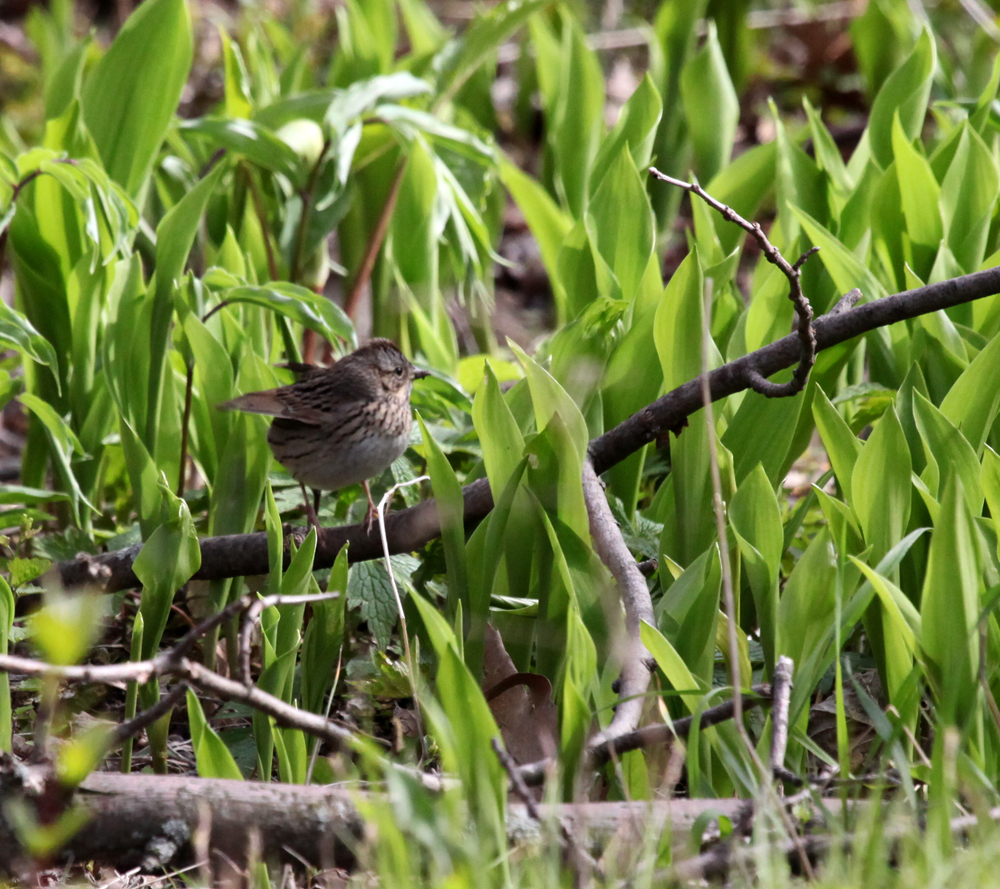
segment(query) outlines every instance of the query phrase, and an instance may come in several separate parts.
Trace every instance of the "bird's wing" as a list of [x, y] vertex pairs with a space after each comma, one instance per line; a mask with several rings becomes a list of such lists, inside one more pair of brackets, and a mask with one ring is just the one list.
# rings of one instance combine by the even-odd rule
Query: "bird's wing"
[[338, 425], [343, 421], [345, 410], [368, 402], [372, 399], [361, 387], [367, 382], [353, 380], [347, 385], [331, 385], [329, 373], [315, 372], [295, 383], [274, 389], [249, 393], [220, 405], [219, 410], [237, 410], [271, 416], [315, 426]]
[[288, 398], [287, 391], [290, 387], [249, 393], [219, 405], [218, 409], [224, 411], [235, 410], [294, 420], [310, 425], [323, 425], [329, 422], [329, 415], [323, 411], [295, 403], [295, 399]]

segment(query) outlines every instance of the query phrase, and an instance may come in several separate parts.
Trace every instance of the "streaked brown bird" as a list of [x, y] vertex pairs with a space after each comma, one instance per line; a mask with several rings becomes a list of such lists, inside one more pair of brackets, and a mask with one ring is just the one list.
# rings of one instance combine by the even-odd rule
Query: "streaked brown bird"
[[305, 487], [314, 489], [318, 505], [319, 490], [333, 491], [362, 482], [370, 505], [365, 519], [369, 530], [376, 511], [367, 480], [386, 470], [409, 446], [412, 423], [410, 400], [413, 381], [428, 376], [428, 372], [416, 369], [393, 342], [378, 337], [328, 368], [309, 368], [302, 379], [290, 385], [264, 391], [249, 393], [218, 406], [220, 410], [236, 410], [274, 416], [267, 439], [276, 458], [302, 487], [310, 522], [318, 527], [318, 519]]

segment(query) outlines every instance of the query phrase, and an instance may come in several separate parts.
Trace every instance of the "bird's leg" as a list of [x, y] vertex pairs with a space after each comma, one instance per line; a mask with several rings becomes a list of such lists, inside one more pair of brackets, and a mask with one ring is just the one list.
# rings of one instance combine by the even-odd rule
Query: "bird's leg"
[[[310, 499], [304, 483], [299, 482], [302, 490], [307, 518], [310, 526], [316, 529], [318, 536], [321, 532], [321, 528], [318, 520], [317, 511]], [[317, 495], [316, 500], [316, 505], [318, 508], [319, 498]], [[318, 495], [318, 490], [314, 492]]]
[[366, 533], [370, 534], [377, 512], [377, 508], [372, 498], [369, 483], [367, 480], [362, 483], [368, 500], [368, 508], [364, 521]]

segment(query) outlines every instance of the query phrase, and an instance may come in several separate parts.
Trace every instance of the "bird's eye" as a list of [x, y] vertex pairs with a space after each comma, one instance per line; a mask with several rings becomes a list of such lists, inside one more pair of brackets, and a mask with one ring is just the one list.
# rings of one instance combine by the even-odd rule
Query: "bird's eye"
[[404, 370], [402, 366], [398, 366], [394, 368], [394, 373], [398, 376], [402, 376], [404, 372]]

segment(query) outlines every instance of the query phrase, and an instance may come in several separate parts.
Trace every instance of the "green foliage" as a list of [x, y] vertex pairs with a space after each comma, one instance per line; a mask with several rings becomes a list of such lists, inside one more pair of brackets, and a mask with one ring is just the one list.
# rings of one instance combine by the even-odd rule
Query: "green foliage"
[[[294, 22], [247, 20], [221, 38], [222, 97], [194, 120], [177, 117], [194, 55], [189, 6], [180, 0], [146, 0], [102, 55], [90, 38], [74, 40], [64, 3], [33, 15], [28, 30], [42, 57], [39, 92], [45, 130], [0, 140], [0, 242], [15, 279], [15, 307], [0, 306], [0, 345], [16, 354], [0, 367], [0, 407], [17, 397], [29, 418], [20, 484], [0, 490], [10, 525], [23, 525], [0, 582], [0, 655], [27, 632], [46, 661], [77, 664], [100, 633], [98, 599], [52, 592], [25, 631], [16, 601], [56, 552], [142, 543], [134, 569], [144, 589], [131, 618], [131, 660], [151, 659], [179, 633], [171, 615], [193, 601], [201, 537], [266, 530], [270, 565], [265, 594], [341, 593], [339, 598], [267, 608], [260, 617], [256, 688], [317, 714], [345, 694], [415, 699], [438, 762], [459, 781], [438, 799], [360, 741], [352, 754], [391, 794], [369, 805], [383, 845], [362, 850], [385, 883], [555, 884], [562, 878], [556, 856], [533, 865], [507, 857], [507, 778], [490, 745], [501, 729], [480, 684], [494, 626], [516, 670], [538, 673], [551, 685], [559, 772], [551, 793], [569, 798], [588, 785], [580, 767], [588, 737], [610, 721], [625, 625], [614, 582], [593, 549], [581, 482], [589, 442], [670, 390], [789, 333], [793, 316], [785, 278], [746, 246], [745, 233], [696, 200], [686, 238], [672, 239], [681, 195], [646, 179], [650, 162], [677, 176], [696, 175], [711, 194], [748, 218], [772, 219], [768, 237], [792, 260], [813, 245], [822, 251], [803, 268], [804, 289], [818, 315], [856, 286], [868, 301], [1000, 262], [1000, 119], [995, 108], [1000, 66], [973, 38], [965, 60], [939, 32], [943, 9], [918, 26], [908, 3], [873, 0], [850, 30], [872, 108], [862, 137], [842, 155], [825, 108], [771, 105], [774, 141], [735, 150], [753, 52], [745, 3], [660, 3], [651, 34], [651, 65], [612, 126], [605, 125], [605, 71], [576, 8], [543, 0], [501, 2], [452, 35], [421, 0], [350, 2], [336, 6], [336, 50], [308, 45]], [[926, 778], [946, 814], [957, 792], [995, 803], [1000, 734], [987, 700], [1000, 692], [1000, 427], [1000, 303], [996, 297], [879, 329], [821, 354], [806, 389], [788, 400], [741, 392], [716, 405], [711, 428], [703, 412], [607, 471], [609, 494], [635, 556], [659, 560], [649, 584], [656, 624], [641, 626], [668, 718], [699, 714], [726, 696], [729, 619], [736, 623], [743, 684], [770, 679], [782, 654], [796, 661], [788, 764], [803, 771], [823, 759], [857, 772], [846, 716], [852, 690], [876, 730], [864, 769], [894, 768], [907, 786]], [[271, 462], [264, 419], [216, 410], [238, 394], [282, 384], [320, 336], [336, 357], [357, 346], [362, 292], [369, 293], [371, 332], [392, 337], [433, 374], [414, 389], [422, 440], [373, 484], [376, 494], [427, 469], [431, 484], [402, 491], [406, 505], [433, 494], [443, 540], [390, 561], [419, 657], [400, 667], [399, 611], [385, 563], [336, 560], [327, 577], [313, 570], [318, 538], [311, 532], [283, 563], [287, 521], [300, 522], [299, 489]], [[490, 320], [492, 277], [508, 197], [523, 214], [551, 283], [555, 325], [533, 352], [496, 344]], [[185, 708], [199, 774], [271, 780], [334, 780], [303, 734], [256, 712], [245, 745], [213, 727], [192, 691]], [[735, 725], [695, 727], [686, 741], [686, 792], [708, 796], [754, 793], [761, 779]], [[519, 38], [518, 89], [540, 101], [542, 132], [537, 178], [499, 149], [490, 89], [500, 48]], [[634, 751], [605, 775], [608, 796], [648, 797], [664, 765]], [[711, 454], [719, 463], [737, 613], [722, 614], [723, 564], [712, 502]], [[99, 734], [68, 740], [59, 761], [69, 784], [77, 784], [106, 751]], [[461, 485], [488, 478], [495, 508], [476, 529], [467, 529]], [[810, 734], [814, 698], [832, 695], [837, 749], [823, 752]], [[792, 499], [784, 481], [817, 434], [823, 466]], [[355, 487], [326, 499], [324, 524], [359, 520], [365, 499]], [[9, 749], [17, 724], [7, 674], [0, 674], [0, 749]], [[46, 833], [25, 816], [17, 829], [37, 849], [48, 849], [75, 828], [71, 819]], [[238, 662], [235, 625], [205, 634], [203, 658], [212, 667], [221, 635], [230, 668]], [[199, 590], [209, 612], [244, 594], [242, 577]], [[168, 715], [148, 730], [155, 769], [166, 769]], [[862, 656], [880, 676], [882, 694], [856, 692], [853, 670]], [[126, 717], [160, 698], [157, 679], [127, 691]], [[933, 855], [952, 855], [945, 816], [935, 814]], [[932, 851], [907, 849], [902, 867], [930, 867]], [[764, 750], [771, 724], [748, 719], [746, 727]], [[456, 334], [451, 301], [464, 308], [471, 330]], [[34, 541], [30, 521], [40, 515], [55, 525]], [[46, 679], [40, 694], [55, 709], [59, 687]]]

